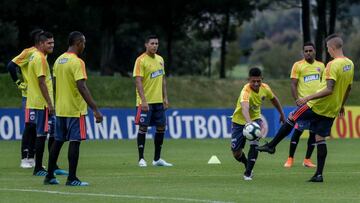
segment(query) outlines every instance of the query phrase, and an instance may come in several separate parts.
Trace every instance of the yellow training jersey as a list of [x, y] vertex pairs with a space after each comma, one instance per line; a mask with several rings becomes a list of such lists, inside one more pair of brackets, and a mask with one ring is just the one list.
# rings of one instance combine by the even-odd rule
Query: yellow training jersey
[[311, 107], [314, 112], [320, 115], [332, 118], [334, 118], [339, 114], [342, 104], [344, 96], [349, 85], [351, 85], [353, 81], [354, 73], [354, 66], [353, 62], [349, 59], [345, 57], [336, 58], [328, 63], [325, 70], [323, 74], [323, 79], [320, 85], [319, 91], [324, 90], [327, 86], [326, 80], [330, 79], [335, 81], [334, 89], [332, 94], [325, 97], [310, 101], [307, 103], [309, 107]]
[[[37, 49], [35, 47], [31, 47], [23, 50], [19, 55], [12, 59], [12, 63], [13, 62], [19, 66], [20, 68], [23, 80], [24, 83], [27, 84], [28, 78], [28, 65], [30, 57]], [[27, 96], [27, 90], [25, 89], [26, 90], [22, 90], [22, 96], [25, 97]]]
[[246, 125], [246, 121], [242, 113], [241, 101], [242, 102], [249, 102], [249, 112], [251, 120], [260, 119], [261, 117], [261, 107], [262, 103], [266, 98], [269, 99], [273, 99], [274, 95], [271, 89], [267, 84], [263, 83], [262, 84], [259, 89], [258, 93], [252, 90], [250, 86], [250, 84], [246, 84], [243, 88], [237, 101], [236, 108], [233, 114], [232, 118], [232, 122], [242, 125]]
[[[133, 72], [133, 78], [138, 76], [143, 77], [143, 81], [144, 95], [148, 104], [159, 103], [163, 103], [163, 78], [165, 74], [164, 61], [162, 57], [156, 54], [154, 58], [150, 56], [145, 53], [141, 54], [136, 60]], [[136, 103], [137, 106], [141, 104], [141, 99], [137, 90], [136, 92], [137, 96]]]
[[298, 80], [297, 89], [298, 96], [301, 98], [312, 94], [316, 92], [321, 81], [321, 77], [324, 69], [325, 69], [325, 67], [323, 63], [315, 60], [312, 64], [309, 63], [304, 59], [297, 62], [293, 65], [290, 77], [292, 79], [296, 79]]
[[28, 80], [27, 97], [26, 108], [33, 109], [44, 109], [44, 107], [47, 107], [47, 103], [41, 92], [39, 84], [39, 79], [37, 79], [41, 76], [45, 76], [45, 80], [49, 95], [52, 101], [53, 101], [53, 90], [52, 79], [48, 62], [47, 63], [46, 57], [43, 53], [38, 50], [36, 50], [32, 55], [30, 58], [28, 68]]
[[57, 58], [54, 65], [54, 76], [56, 80], [56, 116], [65, 117], [79, 117], [87, 114], [87, 105], [85, 101], [81, 95], [77, 87], [76, 81], [84, 79], [86, 80], [87, 78], [86, 70], [84, 61], [75, 54], [70, 52], [66, 52]]

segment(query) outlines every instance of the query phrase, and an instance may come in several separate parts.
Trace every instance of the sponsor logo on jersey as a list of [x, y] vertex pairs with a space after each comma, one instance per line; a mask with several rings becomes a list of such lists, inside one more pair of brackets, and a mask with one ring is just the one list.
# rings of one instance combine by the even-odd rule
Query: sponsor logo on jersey
[[68, 62], [68, 58], [61, 58], [60, 60], [59, 58], [58, 64], [64, 64]]
[[343, 72], [345, 72], [351, 70], [351, 65], [347, 65], [343, 67]]
[[305, 83], [308, 82], [315, 80], [319, 80], [320, 79], [320, 75], [318, 74], [314, 74], [310, 75], [304, 76], [304, 81]]
[[155, 78], [159, 76], [163, 75], [164, 71], [161, 69], [156, 71], [151, 73], [151, 78]]

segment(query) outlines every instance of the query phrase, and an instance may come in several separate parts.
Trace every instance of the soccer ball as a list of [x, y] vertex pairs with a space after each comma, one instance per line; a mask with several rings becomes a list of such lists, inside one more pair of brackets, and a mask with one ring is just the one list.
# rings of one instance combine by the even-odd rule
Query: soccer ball
[[261, 138], [262, 137], [261, 133], [261, 129], [259, 125], [255, 122], [251, 122], [251, 123], [246, 124], [243, 129], [243, 134], [248, 140], [253, 141]]

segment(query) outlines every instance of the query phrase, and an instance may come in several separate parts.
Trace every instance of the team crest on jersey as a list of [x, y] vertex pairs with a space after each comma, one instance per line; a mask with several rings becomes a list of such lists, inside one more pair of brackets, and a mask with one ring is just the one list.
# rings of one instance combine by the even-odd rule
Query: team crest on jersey
[[60, 60], [59, 58], [58, 64], [64, 64], [68, 62], [68, 58], [61, 58]]
[[313, 75], [308, 75], [304, 77], [304, 81], [305, 83], [308, 82], [316, 80], [319, 80], [320, 79], [320, 75], [318, 74], [311, 74]]
[[351, 70], [351, 66], [349, 65], [347, 65], [343, 67], [343, 72], [345, 72]]
[[164, 71], [161, 69], [156, 71], [151, 73], [151, 78], [155, 78], [164, 74]]
[[322, 68], [318, 67], [315, 69], [319, 72], [322, 70], [320, 69]]
[[262, 95], [261, 100], [264, 101], [266, 97], [264, 95], [263, 97]]

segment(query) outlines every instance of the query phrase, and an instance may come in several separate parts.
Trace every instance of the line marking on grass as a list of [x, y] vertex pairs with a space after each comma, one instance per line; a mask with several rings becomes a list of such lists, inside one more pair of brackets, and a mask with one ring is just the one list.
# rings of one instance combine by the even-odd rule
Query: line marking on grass
[[231, 202], [220, 201], [214, 200], [194, 199], [190, 198], [172, 197], [164, 197], [148, 196], [134, 195], [118, 194], [114, 194], [94, 193], [78, 193], [66, 192], [56, 191], [46, 190], [26, 189], [18, 189], [0, 188], [0, 191], [8, 191], [25, 192], [42, 193], [55, 194], [64, 195], [85, 196], [106, 197], [120, 198], [139, 199], [161, 200], [181, 201], [184, 202], [196, 202], [217, 203], [233, 203]]

